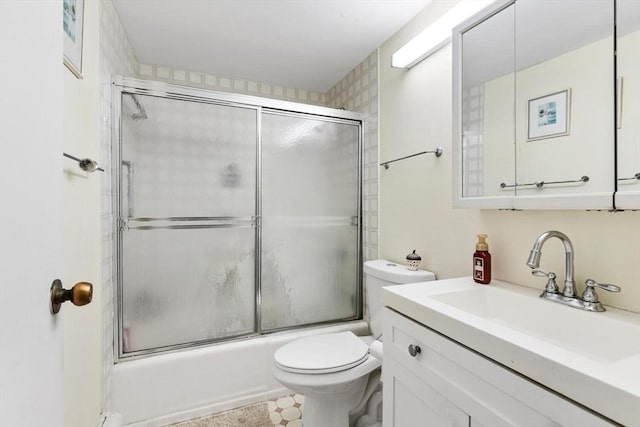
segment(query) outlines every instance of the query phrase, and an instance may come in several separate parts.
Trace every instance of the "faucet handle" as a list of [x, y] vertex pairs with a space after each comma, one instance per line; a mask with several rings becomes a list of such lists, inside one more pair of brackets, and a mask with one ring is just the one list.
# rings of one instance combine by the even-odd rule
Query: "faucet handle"
[[545, 293], [550, 293], [555, 294], [559, 293], [559, 289], [557, 284], [555, 280], [557, 276], [554, 272], [547, 272], [537, 269], [532, 270], [532, 275], [540, 277], [547, 277], [548, 280], [545, 286]]
[[599, 301], [598, 296], [595, 290], [596, 287], [612, 292], [619, 292], [622, 290], [619, 286], [611, 284], [604, 284], [598, 283], [591, 279], [586, 279], [585, 284], [586, 288], [582, 295], [582, 300], [586, 302], [590, 302], [595, 303]]

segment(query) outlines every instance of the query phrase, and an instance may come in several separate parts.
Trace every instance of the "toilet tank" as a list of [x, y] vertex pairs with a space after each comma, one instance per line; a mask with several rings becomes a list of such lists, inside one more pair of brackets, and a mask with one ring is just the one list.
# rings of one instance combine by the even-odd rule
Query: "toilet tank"
[[382, 311], [381, 290], [383, 286], [389, 286], [403, 284], [436, 280], [436, 276], [433, 272], [422, 270], [413, 271], [409, 270], [407, 266], [395, 263], [385, 260], [373, 260], [364, 263], [365, 289], [365, 313], [368, 314], [368, 322], [373, 336], [377, 337], [382, 334]]

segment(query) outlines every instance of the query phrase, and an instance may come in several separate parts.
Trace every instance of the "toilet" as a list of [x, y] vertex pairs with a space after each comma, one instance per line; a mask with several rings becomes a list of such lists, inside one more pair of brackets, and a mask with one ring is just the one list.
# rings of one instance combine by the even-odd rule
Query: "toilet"
[[274, 353], [273, 376], [287, 388], [305, 396], [303, 427], [369, 427], [382, 425], [379, 419], [382, 397], [380, 385], [382, 358], [382, 314], [381, 287], [386, 286], [435, 280], [435, 274], [424, 270], [410, 271], [407, 266], [383, 260], [375, 260], [364, 263], [366, 311], [369, 315], [369, 324], [372, 336], [358, 337], [349, 331], [336, 333], [323, 334], [302, 338], [286, 344]]

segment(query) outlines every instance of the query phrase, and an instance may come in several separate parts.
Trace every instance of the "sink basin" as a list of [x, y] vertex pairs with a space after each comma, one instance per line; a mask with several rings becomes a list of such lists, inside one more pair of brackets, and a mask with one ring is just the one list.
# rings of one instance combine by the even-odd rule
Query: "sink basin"
[[[432, 296], [433, 300], [441, 302], [461, 311], [477, 316], [485, 320], [528, 335], [553, 344], [599, 360], [603, 362], [612, 362], [640, 354], [640, 324], [632, 324], [620, 320], [613, 316], [601, 316], [597, 313], [584, 311], [556, 304], [516, 290], [492, 286], [483, 286]], [[611, 336], [615, 336], [616, 343], [610, 343]]]
[[638, 415], [640, 404], [640, 314], [609, 308], [604, 312], [589, 312], [558, 304], [539, 298], [542, 289], [534, 289], [494, 280], [488, 286], [476, 284], [470, 277], [383, 287], [382, 298], [385, 305], [457, 342], [538, 383], [623, 425], [640, 426]]

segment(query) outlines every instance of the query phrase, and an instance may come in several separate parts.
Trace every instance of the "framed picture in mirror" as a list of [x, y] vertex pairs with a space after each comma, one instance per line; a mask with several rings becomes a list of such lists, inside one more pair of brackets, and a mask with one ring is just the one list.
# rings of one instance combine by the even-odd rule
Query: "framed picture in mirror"
[[528, 127], [527, 140], [529, 141], [568, 135], [569, 131], [570, 103], [570, 88], [562, 91], [529, 100], [528, 103]]

